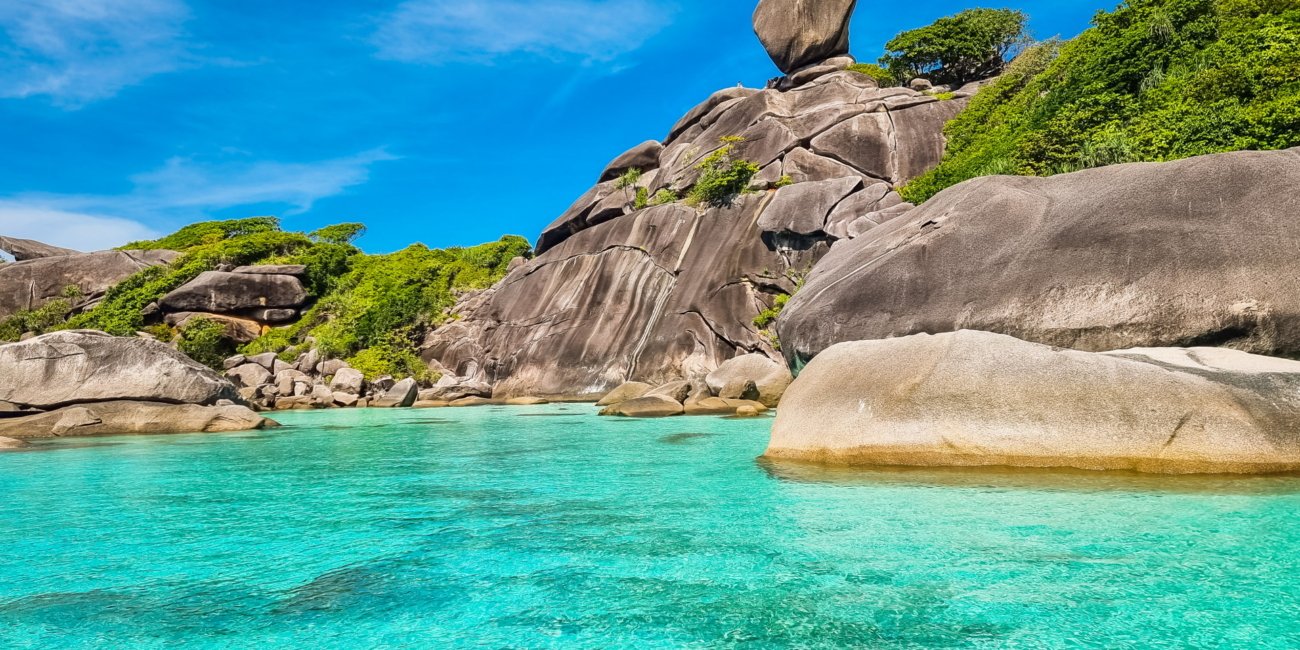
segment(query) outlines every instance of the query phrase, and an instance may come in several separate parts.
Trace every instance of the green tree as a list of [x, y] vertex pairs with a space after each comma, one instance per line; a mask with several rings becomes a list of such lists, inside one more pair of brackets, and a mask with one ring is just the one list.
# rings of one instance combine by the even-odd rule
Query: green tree
[[364, 224], [358, 223], [342, 223], [324, 227], [309, 234], [309, 237], [318, 242], [333, 244], [350, 244], [366, 233], [366, 228]]
[[938, 84], [962, 84], [1000, 74], [1009, 58], [1026, 43], [1026, 16], [1023, 12], [1006, 9], [970, 9], [950, 17], [942, 18], [929, 26], [901, 33], [886, 44], [886, 53], [879, 61], [895, 79], [902, 81], [923, 76]]

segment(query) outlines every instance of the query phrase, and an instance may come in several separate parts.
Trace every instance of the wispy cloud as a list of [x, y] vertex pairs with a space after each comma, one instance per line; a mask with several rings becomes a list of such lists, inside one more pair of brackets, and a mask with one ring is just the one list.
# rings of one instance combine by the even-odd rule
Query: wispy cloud
[[132, 220], [56, 210], [12, 201], [0, 200], [0, 234], [19, 238], [34, 239], [55, 245], [85, 251], [101, 250], [132, 241], [157, 238], [160, 233], [141, 223]]
[[187, 57], [183, 41], [183, 25], [188, 16], [188, 8], [179, 0], [5, 0], [0, 6], [0, 97], [15, 98], [45, 96], [57, 105], [74, 108], [114, 95], [122, 89], [154, 75], [171, 71], [185, 64]]
[[34, 239], [82, 250], [100, 250], [156, 235], [154, 223], [169, 228], [205, 218], [214, 211], [245, 206], [271, 207], [288, 216], [308, 212], [317, 201], [344, 193], [349, 188], [367, 183], [374, 163], [397, 159], [381, 148], [346, 157], [306, 163], [265, 161], [208, 163], [182, 158], [169, 159], [160, 169], [131, 177], [133, 190], [121, 195], [45, 194], [27, 193], [0, 198], [0, 234]]
[[373, 38], [381, 58], [406, 62], [433, 64], [448, 62], [490, 62], [507, 56], [523, 54], [558, 60], [609, 61], [635, 50], [670, 22], [676, 6], [663, 0], [407, 0], [383, 18]]

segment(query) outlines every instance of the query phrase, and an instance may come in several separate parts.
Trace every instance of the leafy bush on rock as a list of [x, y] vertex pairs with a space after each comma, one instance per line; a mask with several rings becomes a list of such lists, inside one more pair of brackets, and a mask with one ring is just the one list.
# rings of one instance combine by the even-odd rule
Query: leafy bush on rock
[[696, 167], [702, 173], [685, 201], [692, 206], [726, 207], [731, 205], [738, 196], [746, 191], [751, 180], [761, 170], [756, 163], [742, 159], [733, 157], [733, 146], [745, 140], [735, 135], [721, 138], [723, 146], [700, 162]]
[[1243, 149], [1280, 149], [1300, 145], [1300, 3], [1293, 0], [1132, 0], [1113, 12], [1097, 14], [1093, 27], [1068, 43], [1047, 42], [1028, 50], [1015, 60], [1002, 77], [976, 94], [967, 110], [947, 126], [948, 150], [941, 165], [903, 188], [903, 197], [916, 204], [961, 181], [989, 174], [1048, 175], [1119, 162], [1163, 161]]
[[178, 349], [195, 361], [216, 370], [222, 370], [224, 360], [233, 354], [234, 346], [226, 337], [226, 327], [214, 319], [195, 317], [187, 323], [176, 340]]

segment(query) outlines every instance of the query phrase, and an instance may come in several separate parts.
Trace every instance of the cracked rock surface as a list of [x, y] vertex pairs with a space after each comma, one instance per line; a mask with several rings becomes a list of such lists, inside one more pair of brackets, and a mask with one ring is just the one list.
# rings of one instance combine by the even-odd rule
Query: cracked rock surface
[[837, 344], [814, 359], [785, 393], [766, 455], [770, 458], [858, 465], [1066, 467], [1091, 470], [1118, 469], [1163, 473], [1257, 473], [1300, 470], [1300, 362], [1217, 348], [1167, 348], [1095, 353], [1049, 347], [998, 334], [965, 330], [959, 332]]
[[[598, 183], [540, 235], [534, 259], [517, 268], [493, 289], [466, 296], [454, 310], [457, 318], [428, 334], [422, 356], [459, 376], [495, 385], [494, 397], [534, 396], [555, 399], [593, 399], [630, 380], [657, 386], [680, 379], [701, 379], [730, 359], [750, 353], [780, 359], [769, 337], [753, 321], [779, 294], [794, 292], [797, 280], [838, 240], [866, 230], [850, 223], [876, 225], [906, 212], [893, 186], [939, 162], [943, 151], [942, 127], [966, 102], [961, 98], [945, 101], [903, 88], [880, 89], [870, 77], [836, 68], [791, 90], [730, 88], [714, 94], [677, 123], [664, 143], [641, 143], [609, 164]], [[649, 197], [664, 189], [685, 197], [699, 177], [698, 163], [723, 146], [724, 136], [740, 136], [731, 153], [764, 167], [747, 192], [727, 207], [690, 207], [681, 202], [641, 208], [634, 203], [638, 187]], [[816, 151], [813, 142], [866, 115], [877, 128], [862, 126], [836, 136], [827, 156]], [[643, 173], [635, 186], [619, 189], [609, 178], [633, 164]], [[879, 147], [879, 162], [861, 167], [846, 150]], [[904, 137], [904, 133], [932, 132], [928, 139]]]

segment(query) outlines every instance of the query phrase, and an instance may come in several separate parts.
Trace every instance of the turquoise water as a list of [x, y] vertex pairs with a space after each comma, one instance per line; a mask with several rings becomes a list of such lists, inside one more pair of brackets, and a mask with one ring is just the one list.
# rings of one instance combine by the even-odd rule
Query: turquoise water
[[640, 421], [596, 419], [587, 405], [421, 411], [341, 411], [286, 414], [284, 429], [251, 433], [61, 441], [35, 451], [0, 453], [0, 648], [539, 648], [1300, 648], [1300, 482], [1295, 479], [1159, 479], [1112, 475], [935, 471], [834, 472], [758, 463], [770, 422], [705, 418]]

